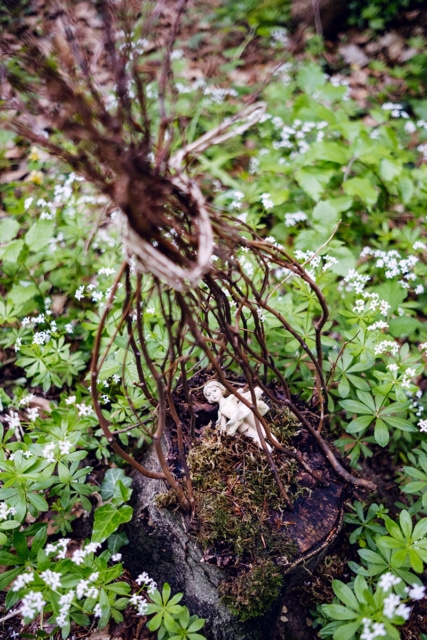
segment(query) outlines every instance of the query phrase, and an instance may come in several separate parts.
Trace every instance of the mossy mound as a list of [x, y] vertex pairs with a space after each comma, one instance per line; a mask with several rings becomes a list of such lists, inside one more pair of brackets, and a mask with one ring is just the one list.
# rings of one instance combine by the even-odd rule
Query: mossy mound
[[[204, 550], [206, 559], [221, 566], [228, 566], [234, 574], [232, 580], [226, 582], [221, 590], [225, 601], [233, 612], [243, 620], [262, 615], [278, 596], [282, 582], [280, 570], [274, 565], [274, 559], [282, 556], [293, 557], [297, 552], [297, 548], [289, 534], [285, 513], [303, 490], [296, 481], [297, 464], [279, 452], [273, 454], [278, 474], [288, 496], [287, 505], [281, 495], [265, 454], [253, 441], [239, 434], [233, 437], [223, 436], [215, 429], [208, 429], [200, 443], [191, 450], [188, 460], [196, 503], [196, 515], [193, 524], [194, 534]], [[251, 594], [259, 571], [264, 570], [264, 575], [268, 568], [272, 578], [270, 588], [265, 590], [266, 598], [258, 598], [256, 606]]]

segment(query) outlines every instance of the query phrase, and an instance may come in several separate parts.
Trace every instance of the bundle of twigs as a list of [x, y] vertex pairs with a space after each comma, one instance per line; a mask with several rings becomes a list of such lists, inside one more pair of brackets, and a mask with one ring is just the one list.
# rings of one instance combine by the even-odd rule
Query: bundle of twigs
[[[209, 133], [171, 154], [172, 143], [176, 144], [173, 113], [168, 115], [166, 105], [173, 92], [170, 59], [186, 0], [180, 0], [175, 7], [175, 18], [161, 44], [165, 52], [159, 74], [159, 121], [155, 136], [147, 107], [146, 87], [152, 70], [131, 54], [130, 37], [134, 24], [133, 3], [100, 0], [94, 4], [101, 23], [98, 48], [90, 45], [74, 20], [75, 3], [51, 4], [40, 33], [22, 22], [18, 38], [4, 33], [1, 39], [2, 108], [10, 126], [32, 142], [65, 161], [99, 189], [123, 212], [127, 225], [124, 237], [128, 254], [135, 257], [139, 273], [134, 284], [125, 263], [112, 291], [112, 298], [120, 278], [125, 277], [127, 294], [118, 331], [125, 327], [138, 370], [141, 388], [157, 412], [157, 428], [153, 438], [162, 471], [156, 474], [143, 467], [121, 448], [102, 412], [95, 384], [91, 384], [94, 404], [102, 428], [114, 449], [144, 475], [166, 479], [175, 490], [184, 509], [193, 509], [190, 477], [186, 471], [187, 490], [177, 481], [167, 463], [162, 446], [167, 413], [175, 423], [179, 442], [182, 426], [172, 398], [177, 373], [185, 384], [193, 349], [201, 350], [213, 374], [231, 394], [237, 392], [223, 373], [231, 362], [240, 369], [251, 393], [252, 401], [243, 400], [254, 412], [265, 454], [280, 486], [280, 481], [262, 430], [271, 438], [268, 422], [256, 410], [255, 386], [260, 385], [266, 396], [277, 402], [267, 382], [273, 376], [283, 389], [283, 401], [313, 435], [338, 474], [351, 483], [372, 488], [371, 483], [351, 476], [340, 464], [320, 433], [325, 416], [327, 395], [322, 369], [321, 333], [329, 313], [323, 295], [304, 269], [280, 248], [257, 237], [251, 230], [209, 210], [204, 194], [186, 170], [188, 160], [254, 124], [265, 110], [262, 103], [253, 103]], [[289, 335], [298, 341], [313, 369], [313, 400], [307, 414], [294, 403], [285, 378], [267, 349], [261, 313], [271, 313], [283, 329], [283, 340]], [[274, 271], [284, 269], [294, 277], [303, 279], [318, 298], [319, 316], [315, 324], [315, 350], [310, 349], [295, 329], [269, 302], [273, 291], [280, 285]], [[154, 362], [147, 346], [142, 306], [153, 294], [158, 296], [169, 340], [163, 363]], [[153, 3], [142, 21], [141, 38], [151, 34], [162, 12], [163, 2]], [[95, 381], [107, 353], [100, 354], [101, 335], [109, 308], [108, 304], [99, 328], [92, 361], [92, 376]], [[258, 281], [247, 275], [237, 255], [240, 248], [248, 250], [257, 262]], [[104, 88], [95, 81], [101, 69], [117, 102], [111, 109]], [[283, 451], [307, 467], [299, 452], [281, 447]], [[147, 369], [155, 383], [154, 391], [147, 381]], [[184, 450], [181, 445], [182, 467], [186, 470]], [[131, 85], [136, 95], [131, 97]]]

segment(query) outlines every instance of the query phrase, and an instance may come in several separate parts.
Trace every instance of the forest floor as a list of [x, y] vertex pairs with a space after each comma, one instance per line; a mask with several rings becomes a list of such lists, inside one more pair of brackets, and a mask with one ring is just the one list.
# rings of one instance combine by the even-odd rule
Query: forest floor
[[[223, 50], [241, 46], [247, 37], [247, 26], [237, 23], [234, 28], [224, 28], [215, 22], [214, 12], [206, 14], [206, 3], [199, 0], [190, 0], [177, 41], [177, 48], [183, 49], [192, 61], [187, 73], [195, 79], [203, 77], [218, 78], [218, 83], [239, 81], [259, 92], [279, 65], [291, 59], [313, 59], [312, 30], [299, 28], [293, 33], [288, 33], [286, 40], [278, 46], [277, 42], [270, 45], [267, 40], [254, 37], [249, 39], [241, 54], [242, 63], [227, 76], [223, 69], [227, 62]], [[383, 33], [350, 29], [338, 34], [336, 38], [325, 41], [323, 53], [318, 54], [325, 59], [329, 74], [340, 73], [347, 79], [352, 98], [356, 100], [361, 110], [365, 109], [373, 98], [373, 83], [376, 95], [386, 94], [398, 102], [408, 96], [408, 87], [404, 73], [401, 78], [390, 76], [389, 67], [407, 64], [417, 52], [408, 42], [415, 37], [427, 37], [427, 11], [404, 12], [395, 27]], [[346, 563], [353, 553], [345, 535], [341, 535], [332, 550], [307, 582], [292, 589], [285, 597], [277, 640], [314, 640], [318, 637], [311, 624], [310, 611], [320, 602], [330, 602], [333, 596], [331, 581], [335, 578], [346, 579], [350, 574]], [[393, 493], [396, 486], [393, 481], [395, 470], [390, 461], [381, 451], [366, 465], [365, 474], [378, 483], [378, 500], [388, 504], [392, 511], [396, 497]], [[73, 636], [76, 640], [84, 639], [95, 640], [150, 638], [154, 637], [145, 627], [143, 619], [136, 617], [103, 631], [83, 629]], [[417, 640], [422, 632], [427, 633], [427, 604], [423, 600], [415, 605], [416, 609], [410, 621], [402, 629], [402, 640]], [[3, 183], [25, 177], [27, 171], [21, 149], [12, 149], [9, 156], [14, 165], [0, 177]], [[8, 630], [5, 636], [0, 630], [0, 638], [35, 637], [22, 635], [22, 629], [17, 617], [8, 620]], [[88, 9], [88, 15], [84, 16], [84, 3], [80, 3], [82, 21], [86, 21], [88, 31], [95, 30], [91, 37], [96, 37], [97, 24], [91, 25], [93, 12]], [[176, 2], [171, 2], [161, 19], [165, 31], [170, 26]], [[381, 63], [372, 68], [369, 63], [373, 60]], [[43, 2], [38, 2], [39, 10], [43, 10]], [[84, 524], [84, 518], [75, 521]], [[29, 627], [26, 632], [35, 632]]]

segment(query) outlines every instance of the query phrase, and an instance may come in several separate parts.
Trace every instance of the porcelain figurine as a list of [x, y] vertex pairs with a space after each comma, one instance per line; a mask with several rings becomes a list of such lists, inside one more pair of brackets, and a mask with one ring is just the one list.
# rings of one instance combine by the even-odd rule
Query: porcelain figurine
[[[222, 384], [216, 381], [210, 381], [204, 387], [204, 394], [209, 403], [219, 403], [219, 410], [217, 424], [221, 432], [231, 436], [238, 432], [255, 441], [262, 450], [262, 445], [257, 431], [254, 414], [252, 410], [242, 402], [233, 394], [223, 397], [226, 390]], [[262, 416], [268, 412], [269, 406], [261, 399], [262, 391], [260, 387], [255, 387], [254, 391], [257, 401], [256, 405], [259, 412]], [[242, 393], [238, 392], [238, 395], [252, 403], [252, 397], [250, 392]], [[266, 443], [269, 451], [273, 450], [270, 444]], [[260, 427], [265, 438], [265, 432], [261, 424]]]

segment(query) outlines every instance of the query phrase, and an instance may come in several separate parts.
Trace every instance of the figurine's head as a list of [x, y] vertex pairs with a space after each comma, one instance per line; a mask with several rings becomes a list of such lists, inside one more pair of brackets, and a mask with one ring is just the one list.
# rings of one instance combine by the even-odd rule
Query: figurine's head
[[204, 387], [203, 391], [206, 398], [210, 403], [219, 403], [223, 397], [224, 393], [226, 389], [222, 384], [216, 381], [209, 381]]

